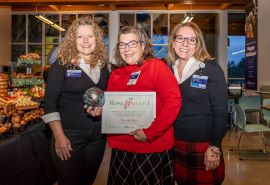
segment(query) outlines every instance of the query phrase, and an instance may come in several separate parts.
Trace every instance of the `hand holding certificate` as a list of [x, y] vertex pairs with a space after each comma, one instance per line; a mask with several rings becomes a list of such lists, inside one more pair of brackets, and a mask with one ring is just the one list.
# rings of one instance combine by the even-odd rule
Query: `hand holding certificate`
[[146, 128], [150, 125], [156, 116], [156, 92], [105, 92], [105, 97], [106, 101], [103, 107], [102, 122], [102, 133], [116, 133], [120, 134], [129, 133], [137, 129]]

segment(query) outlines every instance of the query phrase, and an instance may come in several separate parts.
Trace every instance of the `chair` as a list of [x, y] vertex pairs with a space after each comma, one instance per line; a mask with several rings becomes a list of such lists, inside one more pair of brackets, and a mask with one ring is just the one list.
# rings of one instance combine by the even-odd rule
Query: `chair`
[[239, 99], [239, 103], [238, 104], [243, 108], [245, 113], [249, 115], [249, 119], [247, 120], [251, 120], [252, 114], [253, 113], [260, 113], [258, 114], [259, 116], [259, 122], [261, 122], [261, 99], [259, 95], [255, 96], [243, 96]]
[[[253, 133], [257, 132], [259, 133], [270, 132], [270, 128], [260, 123], [259, 124], [255, 124], [249, 123], [251, 124], [246, 124], [246, 114], [241, 106], [236, 104], [237, 105], [234, 105], [235, 117], [235, 123], [237, 127], [241, 130], [241, 134], [240, 134], [237, 147], [237, 150], [239, 153], [241, 141], [242, 136], [246, 133]], [[267, 151], [265, 149], [266, 145], [266, 141], [265, 143], [264, 140], [263, 141], [265, 146], [264, 147], [263, 151]], [[263, 139], [263, 137], [261, 138]]]
[[235, 128], [235, 122], [234, 124], [235, 118], [235, 116], [234, 111], [232, 111], [234, 104], [238, 104], [241, 97], [243, 93], [242, 84], [238, 83], [229, 83], [227, 84], [228, 100], [228, 116], [229, 130], [228, 147], [230, 151], [230, 139], [232, 130]]
[[[262, 122], [269, 127], [270, 127], [270, 85], [263, 85], [260, 87], [260, 91], [259, 91], [261, 99], [261, 114]], [[269, 139], [270, 139], [269, 137], [267, 141], [268, 143], [270, 142]]]
[[236, 118], [236, 114], [234, 106], [235, 104], [231, 102], [228, 102], [228, 117], [229, 121], [228, 119], [229, 124], [228, 139], [228, 149], [229, 151], [233, 151], [230, 146], [231, 134], [236, 127], [237, 129], [235, 122]]
[[265, 122], [268, 127], [270, 126], [270, 85], [262, 85], [260, 88], [260, 92], [259, 90], [261, 101], [261, 117], [264, 122]]

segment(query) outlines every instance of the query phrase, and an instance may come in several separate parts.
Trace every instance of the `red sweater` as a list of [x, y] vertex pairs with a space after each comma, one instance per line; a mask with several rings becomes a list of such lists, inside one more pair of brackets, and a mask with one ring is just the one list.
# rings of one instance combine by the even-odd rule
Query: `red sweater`
[[[139, 66], [136, 64], [123, 67], [115, 70], [111, 73], [108, 84], [108, 91], [127, 91], [156, 92], [156, 117], [148, 128], [143, 129], [147, 137], [148, 141], [144, 142], [140, 142], [134, 139], [134, 137], [127, 134], [112, 134], [108, 135], [108, 142], [110, 147], [131, 152], [140, 153], [162, 152], [171, 149], [174, 143], [174, 135], [173, 124], [180, 110], [182, 102], [180, 91], [176, 80], [169, 68], [163, 61], [156, 59], [148, 59], [143, 62], [143, 65]], [[127, 85], [131, 74], [137, 71], [141, 71], [140, 75], [135, 85]]]

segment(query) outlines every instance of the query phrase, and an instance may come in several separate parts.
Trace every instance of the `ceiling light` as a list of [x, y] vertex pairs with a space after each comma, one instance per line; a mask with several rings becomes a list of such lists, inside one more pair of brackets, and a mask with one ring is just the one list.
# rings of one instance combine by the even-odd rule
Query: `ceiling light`
[[65, 29], [56, 24], [54, 24], [50, 25], [60, 31], [65, 31]]
[[181, 23], [185, 23], [188, 22], [189, 18], [189, 16], [186, 16], [183, 22]]
[[41, 15], [36, 15], [35, 17], [42, 21], [43, 22], [47, 24], [60, 31], [65, 31], [65, 29], [56, 24], [50, 20]]
[[186, 16], [183, 22], [181, 23], [191, 22], [194, 18], [194, 16], [190, 15], [191, 16]]
[[194, 18], [194, 16], [191, 16], [188, 21], [189, 22], [191, 22]]
[[244, 50], [238, 50], [240, 51], [233, 52], [232, 55], [238, 54], [246, 51]]
[[35, 17], [39, 19], [47, 24], [52, 25], [50, 24], [55, 24], [53, 22], [41, 15], [36, 15]]
[[185, 14], [185, 18], [183, 22], [181, 23], [191, 22], [194, 18], [194, 16], [192, 14], [192, 4], [190, 4], [190, 14], [189, 16], [186, 12]]

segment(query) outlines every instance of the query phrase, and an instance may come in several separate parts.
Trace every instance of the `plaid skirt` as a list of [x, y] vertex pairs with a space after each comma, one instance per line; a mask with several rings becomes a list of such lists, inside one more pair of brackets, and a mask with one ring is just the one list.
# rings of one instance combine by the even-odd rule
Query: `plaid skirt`
[[175, 161], [174, 165], [175, 173], [175, 179], [179, 185], [219, 185], [223, 182], [225, 175], [225, 168], [223, 156], [221, 156], [220, 160], [220, 164], [217, 168], [213, 170], [205, 171], [204, 156], [205, 152], [209, 145], [209, 143], [204, 143], [188, 142], [177, 140], [175, 140], [175, 146], [174, 153]]
[[173, 165], [172, 150], [159, 153], [136, 153], [124, 151], [122, 150], [112, 149], [112, 154], [109, 172], [108, 177], [108, 185], [174, 185], [173, 172]]

